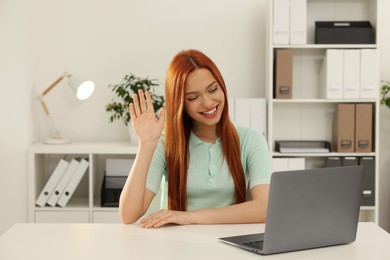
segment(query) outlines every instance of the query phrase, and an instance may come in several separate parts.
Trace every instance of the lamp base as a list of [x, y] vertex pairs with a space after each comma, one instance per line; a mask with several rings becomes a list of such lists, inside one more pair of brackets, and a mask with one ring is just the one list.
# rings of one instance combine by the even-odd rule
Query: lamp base
[[52, 138], [48, 138], [44, 140], [44, 143], [47, 144], [59, 145], [63, 144], [67, 144], [71, 143], [71, 140], [70, 139], [56, 138], [58, 139]]

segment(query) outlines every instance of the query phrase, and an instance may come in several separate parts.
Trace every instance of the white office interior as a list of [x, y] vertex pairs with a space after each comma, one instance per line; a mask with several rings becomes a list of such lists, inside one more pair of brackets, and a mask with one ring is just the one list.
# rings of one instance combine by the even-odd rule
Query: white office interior
[[[104, 107], [113, 97], [107, 85], [119, 82], [125, 74], [132, 73], [158, 79], [163, 87], [167, 65], [174, 54], [181, 50], [193, 48], [203, 51], [215, 61], [224, 76], [230, 98], [266, 97], [266, 34], [267, 0], [216, 0], [212, 1], [166, 0], [162, 1], [136, 0], [93, 1], [89, 0], [76, 1], [22, 0], [1, 0], [0, 5], [0, 78], [1, 94], [0, 160], [2, 168], [0, 175], [0, 235], [14, 224], [28, 221], [28, 195], [27, 186], [28, 174], [27, 151], [32, 144], [42, 141], [48, 134], [48, 127], [36, 97], [45, 88], [66, 71], [82, 74], [95, 82], [96, 89], [91, 99], [81, 102], [74, 98], [69, 90], [61, 87], [54, 89], [46, 101], [55, 120], [62, 133], [74, 142], [125, 142], [129, 140], [127, 128], [119, 122], [110, 123]], [[389, 232], [390, 224], [390, 109], [381, 105], [379, 112], [379, 170], [380, 182], [379, 225]], [[378, 25], [377, 44], [379, 52], [380, 80], [390, 80], [390, 35], [388, 31], [390, 2], [382, 0], [378, 9]], [[329, 0], [337, 5], [338, 0]]]

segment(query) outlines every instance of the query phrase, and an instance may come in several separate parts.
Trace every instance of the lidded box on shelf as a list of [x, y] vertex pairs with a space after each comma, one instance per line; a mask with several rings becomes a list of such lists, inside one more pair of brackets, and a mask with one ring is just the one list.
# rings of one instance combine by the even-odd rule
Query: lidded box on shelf
[[106, 164], [106, 168], [101, 189], [101, 207], [118, 207], [119, 203], [119, 198], [131, 168], [134, 161], [133, 159], [107, 159]]
[[373, 28], [369, 21], [315, 21], [315, 43], [318, 44], [374, 44], [375, 40]]

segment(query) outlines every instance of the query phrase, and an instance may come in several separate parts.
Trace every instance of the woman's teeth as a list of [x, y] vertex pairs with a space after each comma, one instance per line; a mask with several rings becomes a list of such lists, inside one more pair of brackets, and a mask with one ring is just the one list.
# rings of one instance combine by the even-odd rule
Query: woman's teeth
[[215, 108], [209, 111], [205, 112], [202, 113], [206, 115], [210, 115], [213, 114], [216, 110], [216, 106]]

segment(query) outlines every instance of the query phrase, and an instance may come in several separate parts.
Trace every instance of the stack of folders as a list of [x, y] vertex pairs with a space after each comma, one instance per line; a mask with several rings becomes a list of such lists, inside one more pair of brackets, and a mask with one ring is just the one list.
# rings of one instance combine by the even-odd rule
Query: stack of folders
[[373, 138], [373, 112], [373, 104], [358, 103], [356, 104], [337, 104], [333, 122], [333, 127], [332, 136], [333, 134], [332, 150], [336, 152], [345, 152], [349, 153], [353, 152], [368, 153], [373, 151], [373, 146], [372, 142]]
[[273, 0], [273, 44], [306, 44], [307, 40], [307, 0]]
[[83, 159], [77, 160], [78, 159], [73, 159], [69, 162], [63, 159], [61, 159], [42, 190], [36, 201], [36, 205], [42, 207], [46, 205], [54, 207], [55, 206], [65, 207], [69, 201], [81, 180], [88, 168], [89, 164], [87, 160]]
[[328, 157], [325, 163], [325, 167], [335, 167], [346, 166], [363, 165], [364, 167], [363, 189], [362, 194], [362, 200], [361, 202], [362, 206], [375, 206], [375, 157]]
[[321, 68], [319, 77], [320, 93], [320, 98], [331, 99], [375, 99], [379, 94], [378, 86], [379, 78], [379, 68], [377, 51], [374, 49], [350, 49], [346, 50], [340, 49], [327, 49], [325, 57]]

